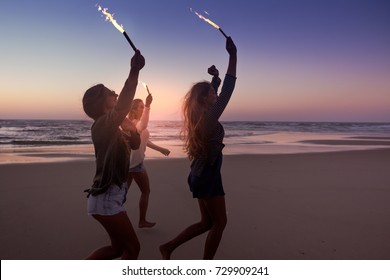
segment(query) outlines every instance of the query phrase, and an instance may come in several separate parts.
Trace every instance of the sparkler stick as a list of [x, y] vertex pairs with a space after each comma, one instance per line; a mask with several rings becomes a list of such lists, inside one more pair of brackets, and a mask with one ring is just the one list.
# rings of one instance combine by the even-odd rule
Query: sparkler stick
[[151, 96], [151, 93], [150, 92], [147, 84], [141, 81], [139, 81], [144, 87], [147, 91], [149, 95], [150, 94]]
[[221, 28], [218, 28], [218, 30], [225, 36], [226, 40], [228, 37], [225, 33]]
[[149, 90], [148, 85], [146, 85], [146, 87], [148, 94], [151, 94]]
[[122, 33], [130, 45], [133, 49], [135, 51], [137, 50], [135, 46], [131, 40], [128, 35], [125, 31], [122, 25], [118, 24], [116, 20], [114, 19], [113, 14], [112, 14], [108, 12], [108, 8], [103, 8], [99, 5], [97, 5], [98, 7], [98, 11], [99, 11], [103, 12], [101, 13], [106, 16], [106, 21], [110, 21], [114, 26], [116, 28]]
[[[194, 12], [199, 18], [204, 20], [206, 22], [213, 26], [213, 27], [217, 29], [223, 34], [226, 39], [228, 38], [228, 37], [222, 29], [215, 23], [209, 19], [205, 17], [198, 13], [199, 12], [194, 11]], [[191, 10], [192, 12], [192, 9]]]
[[129, 43], [130, 45], [133, 49], [135, 52], [137, 50], [135, 46], [127, 34], [125, 30], [123, 33], [123, 34]]

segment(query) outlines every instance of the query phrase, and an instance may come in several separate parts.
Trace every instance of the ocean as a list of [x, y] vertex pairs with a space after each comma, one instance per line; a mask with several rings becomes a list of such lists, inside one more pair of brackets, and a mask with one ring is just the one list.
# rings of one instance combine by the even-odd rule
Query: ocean
[[[316, 152], [338, 150], [386, 147], [390, 145], [390, 123], [364, 123], [330, 122], [272, 122], [250, 121], [222, 121], [225, 131], [225, 153], [279, 153]], [[78, 147], [77, 152], [84, 147], [87, 152], [92, 154], [92, 144], [90, 134], [91, 121], [87, 120], [0, 120], [0, 154], [5, 154], [21, 152], [25, 153], [44, 150], [48, 148], [59, 153], [65, 150], [69, 153], [70, 147]], [[182, 141], [178, 138], [181, 125], [181, 121], [150, 121], [149, 130], [151, 135], [150, 140], [159, 145], [169, 147], [172, 151], [172, 156], [183, 156], [181, 149]], [[151, 153], [151, 157], [159, 157], [156, 153]]]

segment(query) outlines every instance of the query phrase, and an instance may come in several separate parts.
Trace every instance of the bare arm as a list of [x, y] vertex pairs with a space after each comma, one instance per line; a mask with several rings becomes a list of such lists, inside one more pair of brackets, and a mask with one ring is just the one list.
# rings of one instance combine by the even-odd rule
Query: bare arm
[[139, 50], [137, 50], [131, 60], [131, 68], [127, 79], [125, 83], [123, 88], [120, 93], [118, 99], [115, 109], [119, 112], [125, 112], [125, 116], [129, 112], [131, 104], [135, 94], [140, 70], [144, 67], [145, 63], [145, 59], [141, 54]]
[[226, 49], [229, 54], [229, 62], [227, 72], [223, 84], [222, 89], [218, 97], [217, 102], [213, 105], [209, 111], [209, 116], [213, 119], [219, 119], [226, 107], [234, 90], [236, 77], [237, 54], [237, 50], [235, 45], [231, 38], [232, 37], [228, 37], [226, 43]]
[[150, 107], [145, 107], [143, 111], [142, 115], [139, 121], [136, 122], [136, 127], [138, 132], [140, 133], [148, 127], [149, 118], [150, 112]]
[[150, 106], [153, 100], [152, 95], [149, 94], [146, 99], [145, 104], [145, 106], [142, 115], [140, 119], [136, 124], [137, 131], [140, 133], [145, 129], [148, 127], [149, 118], [150, 114]]
[[170, 154], [170, 150], [167, 149], [157, 145], [152, 142], [153, 141], [148, 140], [147, 144], [147, 148], [148, 147], [157, 151], [158, 151], [166, 156], [168, 156]]

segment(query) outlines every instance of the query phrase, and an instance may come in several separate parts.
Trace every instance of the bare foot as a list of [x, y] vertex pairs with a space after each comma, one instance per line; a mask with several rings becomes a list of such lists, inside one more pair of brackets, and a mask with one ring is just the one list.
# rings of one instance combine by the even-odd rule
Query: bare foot
[[156, 223], [155, 222], [151, 222], [146, 221], [142, 222], [139, 222], [139, 223], [138, 227], [141, 228], [150, 228], [156, 225]]
[[168, 245], [166, 244], [162, 244], [164, 245], [160, 245], [160, 247], [159, 247], [162, 258], [162, 260], [170, 260], [171, 251], [168, 249]]

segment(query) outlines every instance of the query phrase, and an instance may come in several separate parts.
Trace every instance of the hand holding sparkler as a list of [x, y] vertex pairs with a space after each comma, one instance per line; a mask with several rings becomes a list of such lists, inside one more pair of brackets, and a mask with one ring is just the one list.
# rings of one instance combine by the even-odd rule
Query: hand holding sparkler
[[145, 82], [139, 81], [139, 83], [141, 83], [145, 89], [146, 89], [148, 94], [151, 95], [151, 93], [148, 86]]
[[136, 50], [134, 55], [131, 60], [131, 67], [132, 71], [133, 69], [139, 72], [145, 65], [145, 59], [141, 54], [139, 50]]
[[145, 103], [145, 107], [148, 107], [149, 108], [153, 100], [153, 98], [151, 94], [149, 93], [147, 97], [146, 98]]
[[132, 101], [134, 97], [138, 81], [140, 71], [145, 65], [145, 59], [141, 54], [139, 50], [136, 50], [136, 51], [132, 58], [131, 59], [130, 66], [131, 66], [130, 70], [129, 75], [121, 92], [118, 98], [118, 104], [122, 104], [122, 108], [126, 108]]
[[235, 77], [236, 77], [237, 53], [237, 49], [231, 37], [229, 36], [226, 41], [226, 49], [229, 54], [229, 63], [227, 71], [227, 75], [229, 75]]
[[229, 55], [236, 55], [237, 53], [237, 49], [233, 41], [230, 36], [228, 38], [227, 36], [226, 45], [226, 50], [228, 51]]

